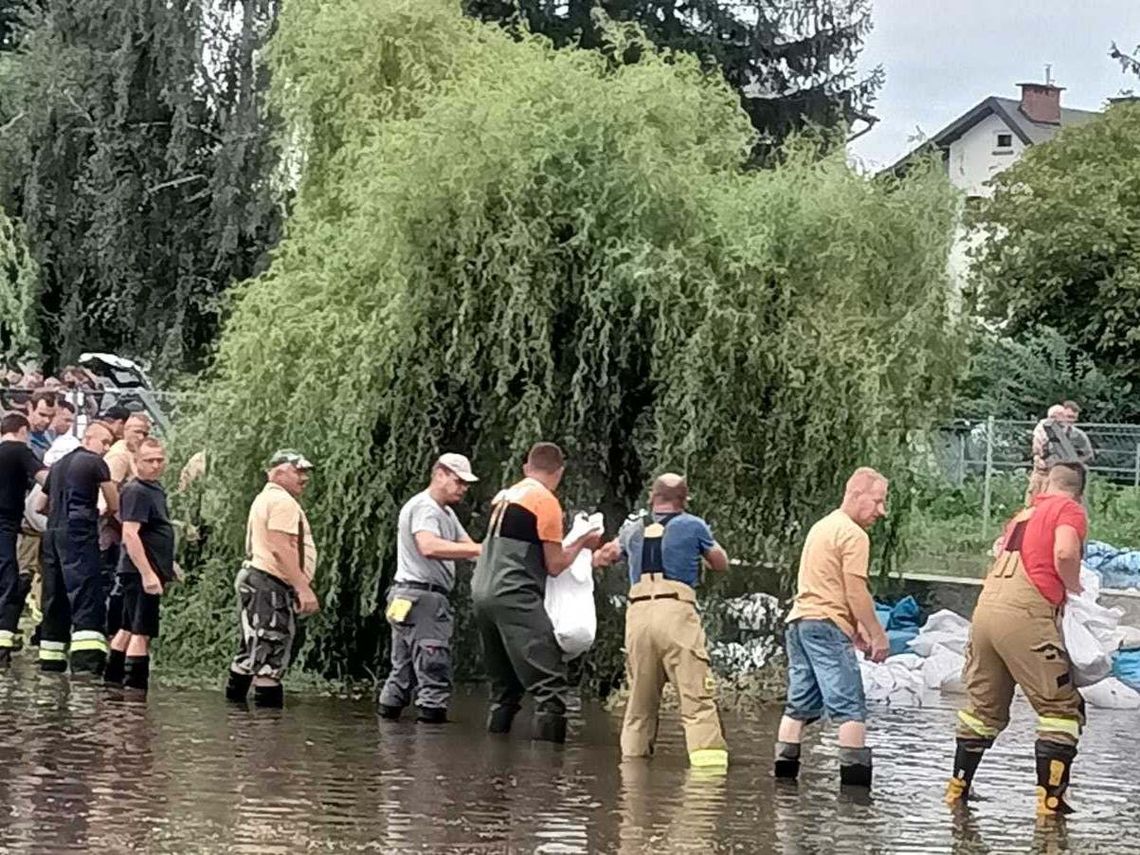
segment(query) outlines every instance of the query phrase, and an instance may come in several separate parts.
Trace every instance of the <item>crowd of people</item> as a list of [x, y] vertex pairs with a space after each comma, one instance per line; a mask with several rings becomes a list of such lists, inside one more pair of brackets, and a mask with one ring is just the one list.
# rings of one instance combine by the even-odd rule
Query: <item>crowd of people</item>
[[[520, 480], [495, 496], [487, 532], [479, 543], [463, 528], [454, 509], [478, 479], [467, 457], [449, 452], [435, 460], [426, 488], [409, 499], [397, 518], [397, 567], [384, 607], [391, 631], [390, 670], [376, 697], [381, 718], [397, 720], [410, 705], [424, 724], [445, 724], [451, 692], [452, 595], [458, 561], [475, 561], [471, 596], [490, 685], [489, 732], [509, 733], [526, 695], [533, 697], [532, 738], [560, 743], [567, 738], [568, 665], [545, 608], [546, 581], [565, 572], [585, 550], [596, 572], [622, 561], [628, 569], [629, 591], [624, 643], [630, 689], [619, 744], [624, 758], [648, 758], [655, 752], [662, 692], [667, 682], [675, 687], [691, 766], [727, 768], [730, 753], [716, 704], [696, 593], [703, 568], [724, 573], [730, 561], [705, 520], [689, 512], [686, 478], [667, 472], [652, 481], [646, 510], [633, 513], [610, 541], [594, 528], [567, 540], [558, 490], [567, 465], [559, 446], [541, 441], [530, 448]], [[37, 629], [41, 670], [100, 675], [111, 685], [146, 692], [151, 641], [159, 634], [159, 596], [177, 576], [173, 533], [162, 479], [167, 460], [145, 414], [108, 410], [67, 441], [68, 402], [49, 389], [30, 394], [25, 411], [4, 414], [0, 429], [0, 665], [19, 647], [18, 619], [34, 572], [42, 574], [42, 618]], [[1079, 563], [1088, 523], [1082, 502], [1086, 471], [1077, 450], [1082, 444], [1067, 414], [1051, 412], [1040, 451], [1045, 468], [1024, 508], [1011, 520], [998, 544], [972, 626], [966, 669], [967, 706], [960, 712], [955, 763], [946, 801], [964, 803], [983, 754], [1007, 725], [1015, 685], [1019, 685], [1038, 714], [1038, 813], [1050, 816], [1069, 812], [1064, 796], [1084, 717], [1057, 622], [1066, 591], [1079, 591]], [[794, 603], [786, 619], [787, 701], [775, 743], [774, 776], [792, 782], [800, 774], [804, 728], [823, 718], [837, 725], [841, 784], [865, 788], [872, 786], [872, 751], [866, 744], [867, 708], [857, 654], [882, 662], [890, 648], [868, 588], [871, 528], [887, 514], [888, 480], [874, 469], [860, 468], [848, 479], [842, 503], [811, 528], [802, 549]], [[236, 571], [238, 640], [224, 692], [235, 703], [280, 708], [299, 618], [320, 609], [313, 582], [318, 556], [311, 526], [301, 501], [315, 467], [302, 453], [284, 448], [267, 460], [265, 485], [249, 507], [244, 561]]]

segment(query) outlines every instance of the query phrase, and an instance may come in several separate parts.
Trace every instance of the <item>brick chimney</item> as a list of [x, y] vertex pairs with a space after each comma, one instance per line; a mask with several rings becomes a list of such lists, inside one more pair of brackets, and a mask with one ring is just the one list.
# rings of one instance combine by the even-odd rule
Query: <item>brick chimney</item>
[[1060, 94], [1064, 89], [1051, 83], [1020, 83], [1021, 93], [1020, 111], [1032, 121], [1039, 123], [1060, 125], [1061, 119]]

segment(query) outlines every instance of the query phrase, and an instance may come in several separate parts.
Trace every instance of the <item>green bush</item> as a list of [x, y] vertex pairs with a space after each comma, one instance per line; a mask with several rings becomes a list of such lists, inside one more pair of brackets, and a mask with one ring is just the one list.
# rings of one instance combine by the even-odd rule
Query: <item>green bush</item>
[[[804, 525], [838, 501], [846, 474], [858, 464], [874, 464], [896, 477], [899, 495], [906, 495], [908, 438], [925, 432], [947, 400], [958, 362], [947, 307], [946, 265], [956, 207], [951, 189], [934, 169], [900, 182], [871, 182], [802, 142], [771, 172], [743, 172], [753, 134], [732, 90], [688, 58], [645, 51], [639, 63], [610, 68], [598, 53], [553, 49], [539, 38], [518, 39], [460, 16], [456, 4], [439, 0], [296, 1], [285, 7], [273, 50], [275, 98], [287, 121], [299, 180], [294, 214], [268, 272], [240, 287], [202, 392], [202, 410], [179, 431], [182, 451], [205, 447], [211, 463], [199, 510], [212, 532], [188, 585], [170, 602], [164, 658], [178, 669], [219, 670], [232, 645], [232, 579], [240, 558], [246, 510], [263, 477], [258, 467], [275, 445], [298, 446], [319, 465], [307, 504], [322, 554], [317, 585], [324, 609], [309, 624], [302, 663], [328, 677], [357, 676], [375, 667], [385, 628], [375, 614], [376, 594], [391, 576], [397, 510], [425, 481], [433, 456], [445, 449], [469, 452], [482, 479], [467, 508], [472, 534], [481, 538], [489, 495], [516, 476], [525, 449], [540, 437], [562, 443], [571, 461], [563, 499], [568, 508], [603, 508], [612, 527], [643, 498], [647, 479], [665, 467], [689, 474], [695, 511], [708, 517], [731, 553], [784, 572], [793, 565]], [[582, 672], [592, 686], [604, 689], [620, 674], [620, 620], [603, 599], [601, 644]], [[463, 673], [479, 667], [466, 615], [456, 635]], [[898, 536], [888, 528], [880, 538], [888, 565]]]

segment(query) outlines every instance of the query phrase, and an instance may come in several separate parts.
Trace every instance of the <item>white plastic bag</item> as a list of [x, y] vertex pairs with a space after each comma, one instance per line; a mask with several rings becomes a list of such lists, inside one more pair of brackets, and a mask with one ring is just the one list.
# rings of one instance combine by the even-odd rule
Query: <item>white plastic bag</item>
[[1112, 666], [1111, 656], [1082, 619], [1083, 610], [1073, 605], [1085, 602], [1069, 594], [1062, 620], [1062, 633], [1065, 646], [1071, 662], [1074, 682], [1077, 687], [1091, 686], [1109, 676]]
[[964, 685], [962, 677], [965, 664], [965, 657], [961, 654], [942, 645], [935, 645], [929, 656], [925, 661], [923, 672], [925, 686], [929, 689], [935, 689], [951, 693], [964, 693]]
[[[570, 567], [557, 576], [546, 579], [545, 608], [552, 623], [556, 640], [568, 660], [586, 652], [593, 644], [596, 634], [597, 621], [593, 595], [594, 583], [591, 551], [582, 549]], [[604, 531], [604, 521], [601, 513], [587, 517], [584, 513], [577, 516], [571, 529], [564, 539], [564, 546], [572, 543], [589, 531]]]
[[1140, 693], [1126, 685], [1116, 678], [1110, 677], [1090, 686], [1081, 688], [1081, 693], [1087, 703], [1095, 707], [1113, 709], [1135, 709], [1140, 708]]

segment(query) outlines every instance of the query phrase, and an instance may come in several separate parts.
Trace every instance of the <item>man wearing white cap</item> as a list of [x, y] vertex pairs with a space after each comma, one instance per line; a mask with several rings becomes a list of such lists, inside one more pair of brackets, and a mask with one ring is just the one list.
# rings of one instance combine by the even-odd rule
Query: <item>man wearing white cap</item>
[[419, 722], [445, 723], [452, 684], [450, 644], [454, 624], [449, 597], [455, 581], [455, 560], [473, 560], [480, 554], [481, 545], [472, 541], [451, 507], [463, 499], [471, 483], [478, 481], [466, 456], [452, 453], [443, 454], [435, 463], [428, 488], [410, 499], [402, 508], [398, 518], [397, 565], [394, 581], [387, 595], [386, 616], [391, 626], [391, 671], [377, 698], [381, 717], [396, 719], [414, 697]]

